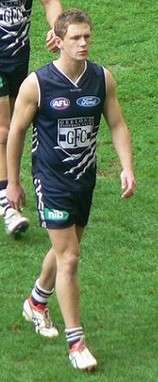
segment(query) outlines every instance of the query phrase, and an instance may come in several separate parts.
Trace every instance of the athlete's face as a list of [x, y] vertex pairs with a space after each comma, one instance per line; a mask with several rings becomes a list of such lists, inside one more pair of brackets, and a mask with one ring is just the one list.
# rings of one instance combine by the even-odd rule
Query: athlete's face
[[78, 61], [87, 59], [88, 54], [89, 50], [90, 41], [91, 33], [90, 27], [88, 24], [84, 23], [79, 23], [77, 24], [73, 24], [69, 25], [66, 33], [62, 41], [60, 38], [60, 45], [59, 47], [61, 51], [61, 53], [67, 56], [72, 59]]

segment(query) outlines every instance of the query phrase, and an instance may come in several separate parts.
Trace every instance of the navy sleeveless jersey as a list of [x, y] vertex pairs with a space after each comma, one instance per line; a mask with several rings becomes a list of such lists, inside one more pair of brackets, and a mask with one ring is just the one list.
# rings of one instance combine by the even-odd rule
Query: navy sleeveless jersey
[[33, 158], [33, 174], [40, 176], [44, 182], [52, 183], [54, 188], [67, 190], [78, 189], [85, 187], [93, 188], [95, 184], [96, 172], [96, 139], [104, 103], [106, 90], [105, 87], [105, 78], [103, 68], [91, 62], [87, 62], [87, 67], [76, 85], [51, 63], [38, 70], [36, 73], [39, 85], [41, 98], [39, 108], [34, 121], [32, 154]]
[[28, 60], [29, 54], [29, 31], [31, 18], [32, 0], [0, 0], [0, 64], [7, 63], [7, 64], [12, 63], [22, 62], [22, 60]]

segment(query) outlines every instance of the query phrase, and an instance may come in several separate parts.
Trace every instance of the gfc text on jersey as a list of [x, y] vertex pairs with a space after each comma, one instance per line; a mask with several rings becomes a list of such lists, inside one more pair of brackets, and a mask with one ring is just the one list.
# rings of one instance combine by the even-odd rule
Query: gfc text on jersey
[[73, 149], [79, 148], [84, 149], [88, 147], [90, 143], [91, 137], [94, 127], [94, 117], [88, 116], [86, 117], [58, 119], [58, 144], [62, 149], [67, 150], [72, 153], [73, 153]]
[[25, 9], [24, 6], [24, 1], [22, 0], [14, 0], [10, 1], [0, 1], [0, 24], [3, 25], [14, 25], [20, 23], [21, 23], [24, 18], [25, 13], [27, 14]]

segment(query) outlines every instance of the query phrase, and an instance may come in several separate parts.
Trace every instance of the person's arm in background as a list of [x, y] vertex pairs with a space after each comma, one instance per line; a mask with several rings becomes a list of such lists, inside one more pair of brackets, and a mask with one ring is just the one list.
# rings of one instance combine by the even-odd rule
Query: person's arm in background
[[51, 28], [52, 29], [48, 31], [46, 41], [47, 46], [48, 50], [53, 52], [57, 50], [56, 43], [56, 39], [55, 39], [53, 27], [54, 27], [54, 23], [57, 18], [62, 12], [62, 8], [61, 1], [59, 0], [41, 0], [41, 2], [43, 5], [48, 23]]
[[124, 120], [118, 100], [116, 95], [115, 88], [115, 82], [112, 75], [109, 71], [105, 70], [105, 77], [107, 93], [104, 108], [104, 116], [111, 131], [112, 135], [113, 144], [116, 151], [119, 157], [121, 164], [122, 168], [121, 177], [122, 197], [125, 198], [132, 196], [135, 190], [135, 185], [136, 185], [133, 171], [132, 156], [132, 150], [130, 133]]

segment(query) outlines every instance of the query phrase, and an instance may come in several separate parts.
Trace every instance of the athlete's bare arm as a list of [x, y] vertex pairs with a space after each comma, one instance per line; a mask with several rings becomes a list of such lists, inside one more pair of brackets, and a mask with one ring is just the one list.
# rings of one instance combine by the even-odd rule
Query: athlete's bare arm
[[32, 72], [26, 79], [21, 86], [15, 105], [14, 113], [12, 118], [10, 130], [8, 138], [7, 151], [8, 173], [8, 185], [7, 196], [10, 201], [13, 208], [19, 209], [24, 203], [24, 192], [20, 184], [20, 164], [23, 151], [26, 130], [30, 125], [37, 110], [38, 106], [38, 88], [36, 79], [36, 75]]
[[118, 100], [116, 95], [115, 86], [115, 82], [112, 75], [109, 71], [105, 71], [106, 86], [107, 90], [107, 94], [105, 103], [104, 108], [104, 116], [110, 129], [111, 129], [112, 137], [114, 146], [118, 154], [121, 163], [122, 169], [121, 177], [122, 193], [122, 197], [127, 198], [131, 196], [134, 192], [135, 188], [135, 181], [133, 171], [132, 159], [132, 155], [131, 140], [130, 133], [124, 120]]

